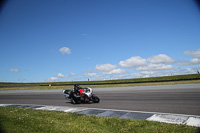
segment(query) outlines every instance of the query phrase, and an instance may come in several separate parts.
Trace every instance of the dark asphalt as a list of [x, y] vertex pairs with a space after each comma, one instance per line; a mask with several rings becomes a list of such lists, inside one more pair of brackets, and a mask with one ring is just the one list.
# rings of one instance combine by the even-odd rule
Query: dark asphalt
[[63, 106], [84, 107], [95, 108], [114, 109], [125, 110], [140, 111], [151, 112], [172, 113], [181, 114], [196, 115], [200, 115], [200, 83], [199, 88], [195, 87], [196, 88], [177, 88], [163, 89], [153, 89], [153, 87], [150, 89], [131, 89], [129, 86], [129, 89], [124, 91], [119, 90], [111, 91], [99, 91], [99, 90], [95, 92], [95, 88], [94, 90], [95, 94], [101, 99], [100, 103], [85, 104], [81, 104], [73, 105], [65, 100], [61, 90], [58, 93], [58, 91], [35, 93], [30, 92], [22, 93], [23, 92], [17, 93], [0, 93], [0, 104], [27, 104], [50, 105]]

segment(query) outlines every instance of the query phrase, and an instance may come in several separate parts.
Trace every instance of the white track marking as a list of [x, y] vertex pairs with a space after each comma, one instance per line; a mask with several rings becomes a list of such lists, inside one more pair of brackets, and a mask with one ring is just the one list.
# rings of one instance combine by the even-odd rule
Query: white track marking
[[193, 117], [191, 117], [184, 123], [189, 126], [193, 126], [200, 127], [200, 118], [196, 117], [197, 118]]
[[157, 114], [155, 114], [149, 118], [146, 119], [152, 121], [157, 121], [162, 122], [176, 124], [182, 124], [189, 118], [187, 116], [169, 115]]

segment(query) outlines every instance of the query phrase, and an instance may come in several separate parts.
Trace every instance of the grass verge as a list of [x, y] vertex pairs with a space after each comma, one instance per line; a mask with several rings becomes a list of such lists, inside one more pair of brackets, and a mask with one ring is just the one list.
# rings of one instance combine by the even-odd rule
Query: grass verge
[[[114, 87], [127, 87], [140, 86], [144, 86], [161, 85], [166, 85], [183, 84], [191, 84], [200, 83], [200, 80], [187, 80], [185, 81], [176, 81], [166, 82], [162, 82], [146, 83], [140, 83], [124, 84], [115, 84], [99, 85], [82, 85], [80, 86], [86, 87], [97, 88]], [[69, 89], [73, 88], [73, 85], [69, 85], [71, 86], [39, 86], [23, 87], [3, 87], [1, 88], [0, 86], [0, 91], [3, 90], [37, 90], [58, 89]]]
[[82, 115], [75, 113], [67, 113], [55, 111], [46, 111], [29, 109], [25, 108], [7, 107], [0, 107], [0, 132], [14, 132], [18, 133], [37, 132], [56, 132], [54, 133], [61, 132], [71, 132], [75, 133], [82, 132], [96, 132], [100, 133], [125, 132], [143, 133], [156, 132], [162, 132], [166, 133], [170, 132], [191, 133], [198, 133], [200, 130], [200, 128], [196, 127], [192, 127], [184, 125], [168, 124], [166, 123], [154, 122], [143, 120], [122, 119], [116, 118], [98, 117], [94, 116]]
[[81, 85], [82, 86], [87, 86], [93, 88], [113, 87], [120, 87], [139, 86], [159, 85], [182, 84], [185, 84], [200, 83], [200, 74], [192, 74], [188, 75], [178, 75], [174, 76], [154, 77], [147, 78], [127, 79], [114, 80], [94, 81], [87, 81], [67, 82], [52, 82], [46, 83], [48, 82], [42, 83], [14, 83], [4, 82], [0, 82], [0, 90], [25, 90], [52, 89], [69, 89], [73, 87], [73, 85], [77, 83]]

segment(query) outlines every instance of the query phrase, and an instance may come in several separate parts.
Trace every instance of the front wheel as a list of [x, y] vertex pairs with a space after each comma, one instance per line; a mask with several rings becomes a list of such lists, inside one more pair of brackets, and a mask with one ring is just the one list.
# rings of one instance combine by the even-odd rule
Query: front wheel
[[93, 94], [92, 99], [94, 103], [99, 103], [100, 101], [100, 100], [95, 94], [94, 96]]

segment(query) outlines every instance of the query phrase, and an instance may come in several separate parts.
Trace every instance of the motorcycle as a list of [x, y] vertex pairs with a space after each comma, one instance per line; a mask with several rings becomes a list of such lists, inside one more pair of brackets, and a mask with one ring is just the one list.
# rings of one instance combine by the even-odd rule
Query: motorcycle
[[72, 104], [83, 103], [90, 103], [88, 102], [99, 103], [100, 101], [100, 99], [94, 94], [92, 89], [88, 87], [79, 87], [78, 91], [77, 89], [76, 91], [74, 88], [70, 90], [63, 90], [64, 95], [65, 99], [71, 101]]

